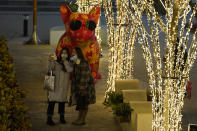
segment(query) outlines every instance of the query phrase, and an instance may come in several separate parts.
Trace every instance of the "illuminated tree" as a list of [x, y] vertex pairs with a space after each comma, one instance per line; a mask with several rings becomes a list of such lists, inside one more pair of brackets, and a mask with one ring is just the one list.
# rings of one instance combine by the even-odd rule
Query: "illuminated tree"
[[[124, 59], [130, 59], [132, 60], [125, 64], [131, 64], [130, 69], [132, 69], [132, 64], [134, 44], [132, 41], [128, 47], [123, 46], [128, 42], [123, 41], [128, 32], [124, 30], [129, 30], [130, 28], [123, 26], [124, 24], [131, 23], [132, 30], [134, 30], [134, 34], [132, 31], [128, 34], [133, 34], [129, 39], [135, 42], [136, 36], [139, 44], [141, 45], [146, 64], [146, 68], [149, 76], [149, 83], [153, 97], [152, 102], [153, 123], [152, 126], [154, 131], [177, 131], [181, 130], [182, 114], [182, 110], [184, 103], [184, 97], [186, 89], [186, 85], [189, 79], [189, 74], [197, 54], [197, 43], [196, 38], [197, 31], [191, 34], [192, 22], [195, 16], [197, 5], [194, 6], [194, 10], [192, 12], [189, 2], [191, 0], [159, 0], [165, 10], [165, 15], [161, 16], [158, 13], [155, 9], [154, 0], [116, 0], [117, 10], [116, 22], [115, 19], [111, 1], [104, 0], [104, 4], [108, 26], [108, 38], [110, 50], [110, 60], [108, 82], [108, 90], [114, 90], [114, 84], [115, 80], [124, 78], [124, 73], [127, 69], [123, 63]], [[160, 43], [163, 39], [165, 47], [164, 63], [162, 60], [162, 49]], [[130, 50], [128, 57], [125, 57], [125, 50]], [[189, 26], [186, 28], [186, 22], [189, 21]], [[177, 37], [179, 37], [179, 41], [177, 41]]]
[[105, 11], [105, 15], [107, 23], [108, 38], [109, 52], [109, 66], [108, 79], [107, 84], [108, 88], [107, 92], [110, 91], [114, 91], [115, 89], [115, 80], [118, 79], [129, 79], [133, 78], [133, 66], [134, 46], [135, 41], [137, 34], [137, 30], [135, 29], [139, 26], [132, 24], [131, 17], [132, 17], [132, 13], [130, 9], [130, 7], [129, 0], [116, 0], [116, 7], [112, 5], [112, 1], [107, 0], [103, 0], [103, 4]]

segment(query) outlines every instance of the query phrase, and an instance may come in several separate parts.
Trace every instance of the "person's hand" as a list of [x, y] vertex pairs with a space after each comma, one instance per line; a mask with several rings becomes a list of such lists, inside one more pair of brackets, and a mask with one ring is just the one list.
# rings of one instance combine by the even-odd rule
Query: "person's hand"
[[48, 60], [52, 60], [53, 58], [52, 59], [52, 54], [50, 54], [48, 58]]
[[65, 61], [67, 60], [66, 57], [62, 57], [62, 60]]
[[53, 53], [51, 54], [50, 54], [48, 59], [51, 60], [55, 60], [56, 57], [54, 53]]

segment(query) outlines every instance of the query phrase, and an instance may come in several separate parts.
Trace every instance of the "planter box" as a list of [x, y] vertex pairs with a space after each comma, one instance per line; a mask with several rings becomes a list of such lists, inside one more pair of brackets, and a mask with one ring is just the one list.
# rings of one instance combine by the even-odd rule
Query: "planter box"
[[131, 119], [129, 115], [128, 118], [124, 118], [123, 116], [114, 116], [116, 120], [120, 123], [123, 122], [127, 122], [127, 123], [131, 121]]
[[131, 108], [135, 109], [134, 110], [131, 115], [131, 123], [132, 131], [152, 131], [152, 121], [153, 117], [152, 112], [152, 102], [144, 101], [131, 101], [130, 104]]
[[122, 90], [124, 101], [124, 102], [128, 103], [126, 102], [135, 101], [147, 101], [147, 97], [146, 90]]
[[[115, 116], [114, 117], [116, 121], [120, 126], [122, 131], [131, 131], [131, 121], [130, 120], [126, 120], [122, 117], [113, 115]], [[129, 119], [130, 119], [130, 118], [129, 117]]]

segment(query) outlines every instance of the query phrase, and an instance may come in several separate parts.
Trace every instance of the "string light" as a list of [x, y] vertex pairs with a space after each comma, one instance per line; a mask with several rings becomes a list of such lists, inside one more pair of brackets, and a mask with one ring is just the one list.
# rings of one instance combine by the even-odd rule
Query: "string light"
[[132, 16], [132, 12], [133, 11], [129, 10], [129, 0], [116, 0], [116, 12], [114, 12], [114, 7], [112, 6], [112, 2], [108, 0], [104, 0], [103, 2], [103, 6], [105, 11], [105, 15], [107, 24], [108, 42], [109, 48], [109, 68], [107, 84], [108, 89], [106, 92], [115, 90], [115, 80], [120, 79], [129, 79], [133, 78], [133, 67], [134, 49], [134, 45], [136, 38], [137, 34], [137, 30], [135, 30], [137, 25], [131, 23], [130, 17], [134, 17]]
[[[189, 42], [190, 31], [192, 27], [192, 22], [195, 14], [197, 6], [195, 6], [191, 16], [189, 14], [192, 8], [188, 5], [190, 0], [170, 0], [160, 1], [166, 12], [165, 19], [163, 21], [155, 10], [153, 0], [137, 0], [139, 1], [131, 0], [116, 0], [117, 12], [117, 16], [115, 17], [111, 1], [105, 0], [103, 2], [108, 29], [109, 53], [109, 69], [107, 85], [108, 83], [108, 91], [115, 90], [115, 79], [127, 79], [132, 78], [133, 64], [133, 56], [135, 39], [137, 38], [140, 45], [141, 45], [149, 78], [149, 83], [153, 97], [152, 100], [152, 108], [153, 118], [152, 125], [153, 131], [181, 131], [182, 112], [184, 101], [183, 101], [186, 89], [186, 85], [189, 78], [189, 73], [196, 58], [197, 52], [197, 44], [196, 40], [197, 30], [193, 35], [191, 42]], [[161, 58], [161, 49], [159, 41], [161, 38], [160, 33], [165, 33], [165, 41], [166, 47], [165, 58], [165, 62], [162, 63]], [[142, 22], [144, 12], [146, 14], [149, 28], [147, 30]], [[184, 63], [185, 49], [188, 49], [188, 54], [186, 62]], [[185, 30], [186, 21], [189, 16], [189, 27]], [[177, 38], [179, 34], [180, 40], [177, 47]], [[149, 48], [152, 44], [153, 49]], [[179, 25], [181, 29], [178, 29]], [[174, 51], [177, 48], [177, 52]], [[126, 25], [128, 26], [121, 26]]]
[[[141, 45], [143, 50], [143, 56], [144, 56], [149, 77], [149, 83], [152, 90], [153, 98], [152, 104], [153, 118], [153, 124], [152, 126], [154, 131], [164, 131], [177, 131], [181, 130], [181, 126], [182, 116], [181, 112], [184, 104], [183, 100], [185, 92], [186, 84], [189, 79], [189, 72], [196, 57], [197, 49], [196, 35], [197, 31], [193, 34], [192, 42], [189, 49], [188, 53], [188, 57], [186, 62], [184, 66], [184, 70], [182, 71], [182, 67], [184, 59], [184, 51], [189, 45], [189, 37], [190, 31], [192, 27], [192, 22], [194, 15], [197, 12], [194, 11], [189, 21], [190, 26], [187, 30], [184, 36], [184, 30], [186, 19], [190, 9], [189, 5], [189, 1], [176, 1], [166, 0], [165, 4], [166, 14], [165, 19], [166, 17], [167, 23], [161, 21], [153, 7], [153, 1], [149, 2], [143, 0], [137, 2], [132, 1], [132, 7], [136, 13], [134, 15], [138, 23], [140, 24], [139, 29], [139, 36], [138, 41]], [[164, 65], [165, 72], [161, 72], [162, 68], [161, 62], [159, 40], [159, 32], [163, 31], [166, 35], [166, 53], [165, 55], [166, 61]], [[181, 26], [180, 35], [181, 41], [179, 42], [175, 70], [174, 67], [175, 53], [176, 43], [176, 39], [178, 32], [177, 28], [178, 26], [178, 22], [181, 17], [183, 17]], [[146, 31], [142, 22], [141, 14], [145, 9], [147, 17], [149, 22], [150, 34]], [[151, 56], [151, 51], [149, 47], [149, 43], [153, 45], [153, 56]], [[139, 10], [139, 7], [143, 7], [143, 10]], [[183, 48], [181, 51], [181, 44], [183, 44]], [[150, 42], [146, 41], [150, 38]], [[153, 59], [154, 59], [154, 66], [153, 68]], [[142, 4], [145, 2], [148, 2], [143, 5]]]

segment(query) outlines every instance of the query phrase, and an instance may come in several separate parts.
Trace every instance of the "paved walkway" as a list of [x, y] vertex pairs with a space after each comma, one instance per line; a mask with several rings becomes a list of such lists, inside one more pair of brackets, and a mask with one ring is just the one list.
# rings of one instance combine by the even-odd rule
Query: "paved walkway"
[[[25, 38], [19, 38], [9, 42], [9, 51], [14, 58], [15, 67], [17, 80], [20, 86], [27, 92], [25, 102], [29, 109], [29, 113], [33, 127], [32, 128], [33, 131], [78, 131], [120, 131], [120, 127], [115, 121], [112, 114], [109, 109], [105, 109], [102, 103], [104, 100], [104, 93], [106, 89], [107, 62], [106, 57], [101, 59], [101, 63], [100, 66], [102, 70], [100, 70], [101, 74], [103, 75], [103, 79], [99, 80], [96, 85], [97, 103], [90, 106], [89, 111], [87, 118], [87, 125], [80, 127], [71, 125], [71, 122], [77, 117], [77, 113], [73, 107], [71, 108], [66, 106], [66, 113], [65, 117], [68, 122], [65, 126], [59, 123], [59, 116], [57, 112], [57, 105], [56, 107], [54, 116], [54, 120], [57, 124], [56, 126], [52, 127], [46, 125], [46, 113], [47, 105], [46, 101], [47, 97], [46, 92], [43, 88], [43, 84], [44, 76], [46, 72], [47, 68], [47, 62], [48, 54], [54, 52], [55, 48], [54, 46], [44, 45], [35, 46], [31, 45], [23, 45], [19, 43]], [[104, 49], [104, 54], [108, 54], [105, 52], [108, 50]]]

